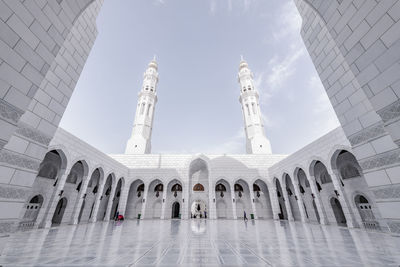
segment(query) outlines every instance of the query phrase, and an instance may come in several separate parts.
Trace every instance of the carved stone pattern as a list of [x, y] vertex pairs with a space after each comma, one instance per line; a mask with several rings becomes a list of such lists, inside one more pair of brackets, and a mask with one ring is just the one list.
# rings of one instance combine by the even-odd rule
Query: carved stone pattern
[[30, 190], [25, 188], [16, 188], [5, 186], [0, 186], [0, 198], [11, 199], [20, 199], [25, 200], [26, 196], [29, 194]]
[[38, 130], [33, 128], [30, 126], [25, 124], [21, 124], [17, 130], [16, 129], [17, 134], [21, 135], [25, 137], [40, 143], [47, 146], [50, 144], [52, 138], [46, 135], [42, 132]]
[[349, 140], [352, 146], [354, 146], [374, 138], [385, 134], [386, 133], [384, 128], [383, 123], [378, 123], [362, 130], [359, 132], [349, 137]]
[[7, 143], [7, 141], [3, 140], [0, 140], [0, 151]]
[[11, 233], [15, 231], [16, 229], [17, 221], [7, 221], [5, 222], [0, 222], [0, 233]]
[[363, 170], [367, 170], [376, 168], [392, 164], [399, 163], [400, 161], [400, 149], [396, 149], [398, 150], [391, 151], [377, 155], [373, 157], [363, 160], [360, 161], [360, 165]]
[[374, 194], [377, 199], [387, 199], [400, 198], [400, 186], [388, 186], [390, 187], [374, 190], [373, 191]]
[[387, 122], [392, 119], [396, 118], [400, 116], [400, 100], [397, 100], [397, 101], [386, 107], [382, 109], [377, 112], [381, 117], [384, 122]]
[[12, 152], [5, 150], [1, 151], [0, 152], [0, 162], [4, 162], [12, 165], [36, 171], [38, 170], [40, 165], [40, 161], [29, 158], [23, 155]]
[[5, 101], [1, 99], [0, 100], [0, 116], [8, 120], [10, 120], [16, 124], [17, 123], [24, 112], [18, 108], [11, 105]]
[[390, 232], [396, 233], [400, 233], [400, 222], [392, 222], [394, 221], [390, 222], [389, 221], [388, 225], [390, 229]]

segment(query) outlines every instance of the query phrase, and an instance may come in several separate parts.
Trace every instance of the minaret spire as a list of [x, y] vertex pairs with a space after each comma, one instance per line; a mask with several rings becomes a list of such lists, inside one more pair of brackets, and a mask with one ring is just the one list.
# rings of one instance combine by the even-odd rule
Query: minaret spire
[[125, 152], [125, 154], [147, 154], [151, 153], [151, 137], [155, 106], [157, 102], [157, 95], [156, 93], [158, 81], [158, 65], [156, 61], [156, 57], [155, 54], [153, 60], [149, 64], [143, 76], [143, 82], [141, 90], [138, 95], [138, 101], [134, 123], [131, 137], [128, 141]]
[[271, 154], [271, 146], [269, 141], [265, 135], [263, 122], [259, 105], [259, 95], [257, 90], [254, 85], [253, 74], [249, 68], [247, 63], [241, 55], [241, 60], [239, 68], [238, 79], [240, 84], [241, 92], [239, 100], [241, 104], [244, 117], [245, 128], [246, 136], [246, 150], [248, 154]]

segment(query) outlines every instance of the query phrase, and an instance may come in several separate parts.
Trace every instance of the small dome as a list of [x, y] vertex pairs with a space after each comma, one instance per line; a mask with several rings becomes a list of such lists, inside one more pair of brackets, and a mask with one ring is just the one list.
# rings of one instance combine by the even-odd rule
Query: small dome
[[158, 65], [156, 61], [154, 60], [153, 60], [149, 63], [148, 67], [149, 67], [153, 68], [157, 70], [158, 69]]
[[248, 68], [248, 65], [246, 61], [242, 59], [240, 63], [239, 70], [239, 71], [244, 68]]

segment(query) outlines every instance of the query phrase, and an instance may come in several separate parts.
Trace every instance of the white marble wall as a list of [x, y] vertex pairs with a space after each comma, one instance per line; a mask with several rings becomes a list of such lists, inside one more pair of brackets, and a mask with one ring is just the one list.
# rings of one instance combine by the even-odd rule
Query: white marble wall
[[400, 98], [399, 87], [400, 57], [400, 36], [399, 32], [400, 18], [400, 4], [398, 0], [376, 1], [363, 0], [359, 1], [351, 0], [335, 1], [313, 0], [295, 0], [303, 20], [301, 33], [302, 37], [345, 133], [351, 144], [354, 153], [359, 161], [370, 189], [373, 193], [377, 200], [377, 205], [383, 217], [387, 219], [388, 226], [392, 232], [400, 232], [400, 217], [398, 211], [400, 207], [399, 194], [400, 180], [399, 161], [400, 115], [399, 108]]

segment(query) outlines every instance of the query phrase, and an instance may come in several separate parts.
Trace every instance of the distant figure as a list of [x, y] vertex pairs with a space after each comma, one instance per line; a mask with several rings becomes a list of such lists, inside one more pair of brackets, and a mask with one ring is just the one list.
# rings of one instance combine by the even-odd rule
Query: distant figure
[[204, 215], [206, 219], [207, 217], [207, 211], [204, 211]]
[[117, 210], [116, 215], [114, 219], [115, 219], [116, 222], [118, 220], [119, 212]]
[[244, 213], [244, 221], [246, 221], [247, 223], [248, 220], [245, 210]]

